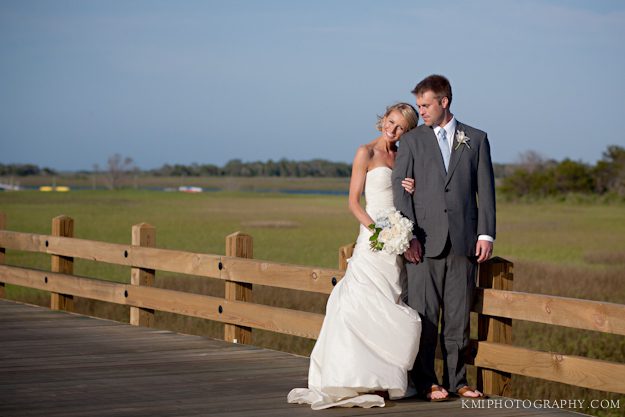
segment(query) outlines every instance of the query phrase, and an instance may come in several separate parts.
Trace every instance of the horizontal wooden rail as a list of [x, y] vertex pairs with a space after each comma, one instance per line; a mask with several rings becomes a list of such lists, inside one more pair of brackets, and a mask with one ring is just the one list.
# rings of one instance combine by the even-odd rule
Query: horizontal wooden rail
[[621, 335], [625, 335], [625, 305], [611, 303], [547, 295], [524, 293], [520, 292], [478, 288], [473, 311], [487, 315], [554, 325]]
[[[160, 270], [221, 279], [239, 282], [328, 294], [345, 273], [340, 270], [302, 266], [235, 257], [231, 257], [103, 242], [0, 230], [0, 247], [10, 249], [29, 251], [85, 259], [141, 268]], [[485, 315], [530, 321], [561, 326], [625, 335], [625, 305], [570, 298], [490, 289], [478, 289], [473, 311]]]
[[[233, 234], [226, 239], [226, 256], [155, 248], [135, 236], [135, 228], [139, 226], [150, 229], [149, 241], [154, 244], [155, 232], [150, 225], [136, 225], [133, 229], [133, 242], [138, 244], [117, 244], [60, 236], [24, 233], [0, 230], [0, 296], [5, 283], [45, 290], [69, 299], [74, 296], [129, 306], [147, 313], [157, 310], [226, 323], [226, 339], [249, 343], [251, 339], [251, 328], [260, 329], [314, 339], [318, 337], [324, 317], [320, 314], [250, 303], [252, 284], [328, 294], [345, 273], [343, 269], [318, 268], [250, 259], [252, 252], [251, 235], [246, 248], [229, 247], [246, 237], [240, 234]], [[625, 335], [625, 305], [512, 291], [512, 263], [500, 258], [494, 258], [480, 266], [480, 288], [476, 289], [475, 304], [471, 310], [479, 315], [478, 341], [472, 340], [471, 358], [467, 361], [478, 367], [478, 380], [489, 394], [506, 395], [510, 387], [510, 373], [589, 388], [625, 394], [625, 364], [532, 350], [511, 345], [512, 320], [521, 320], [621, 335]], [[157, 270], [225, 280], [226, 298], [201, 295], [152, 287], [150, 280], [135, 279], [132, 285], [76, 276], [67, 271], [52, 268], [56, 273], [2, 264], [4, 248], [49, 254], [69, 261], [77, 258], [131, 267], [134, 275], [139, 272], [153, 276]], [[339, 264], [345, 267], [354, 245], [348, 245], [340, 249]]]
[[318, 336], [324, 316], [320, 314], [250, 303], [226, 300], [221, 298], [150, 287], [129, 285], [26, 268], [0, 265], [0, 280], [5, 283], [17, 285], [135, 307], [146, 308], [240, 325], [313, 339]]
[[0, 247], [10, 249], [42, 253], [83, 259], [139, 268], [158, 270], [276, 287], [328, 294], [344, 274], [344, 270], [310, 267], [258, 260], [223, 256], [111, 243], [81, 239], [0, 230]]
[[508, 372], [515, 374], [569, 384], [592, 389], [625, 394], [625, 364], [604, 361], [569, 355], [565, 355], [500, 344], [481, 341], [477, 343], [477, 353], [473, 362], [476, 366]]
[[257, 260], [222, 256], [223, 269], [220, 278], [240, 282], [263, 285], [326, 294], [330, 294], [334, 286], [344, 276], [344, 271], [336, 269], [310, 267]]

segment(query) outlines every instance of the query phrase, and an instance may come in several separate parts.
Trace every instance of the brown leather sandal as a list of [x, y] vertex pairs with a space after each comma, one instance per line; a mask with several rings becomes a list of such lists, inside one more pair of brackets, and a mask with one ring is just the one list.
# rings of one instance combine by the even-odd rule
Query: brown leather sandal
[[428, 389], [424, 390], [422, 394], [422, 398], [426, 401], [433, 402], [439, 402], [448, 401], [449, 399], [449, 392], [447, 396], [448, 397], [440, 398], [432, 398], [431, 394], [435, 392], [442, 392], [443, 390], [441, 386], [437, 385], [433, 385]]
[[[466, 385], [458, 389], [457, 392], [456, 392], [458, 396], [463, 398], [470, 399], [484, 399], [488, 398], [487, 396], [476, 389], [476, 388]], [[471, 391], [479, 393], [480, 395], [476, 397], [466, 396], [465, 394], [469, 391]]]

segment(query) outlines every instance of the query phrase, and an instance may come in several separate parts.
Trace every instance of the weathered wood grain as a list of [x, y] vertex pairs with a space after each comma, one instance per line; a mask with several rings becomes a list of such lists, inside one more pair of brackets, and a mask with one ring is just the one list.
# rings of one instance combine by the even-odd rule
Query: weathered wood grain
[[143, 247], [73, 238], [68, 238], [0, 230], [0, 245], [10, 249], [38, 252], [127, 266], [165, 271], [216, 278], [220, 277], [219, 266], [220, 256], [173, 250]]
[[309, 338], [316, 338], [320, 330], [324, 315], [239, 301], [230, 301], [220, 298], [149, 287], [139, 287], [128, 290], [127, 304], [147, 308], [223, 322]]
[[339, 270], [295, 265], [225, 256], [221, 260], [223, 268], [221, 272], [221, 278], [233, 281], [306, 291], [329, 294], [334, 286], [333, 282], [337, 282], [343, 277], [344, 272]]
[[[0, 233], [6, 226], [6, 214], [2, 212], [0, 212]], [[5, 262], [5, 257], [6, 249], [0, 243], [0, 265], [4, 264]], [[5, 288], [5, 283], [0, 281], [0, 298], [4, 298], [6, 297]]]
[[24, 268], [0, 265], [0, 276], [4, 282], [39, 289], [136, 307], [163, 311], [256, 328], [308, 338], [317, 338], [324, 316], [319, 314], [239, 301], [229, 301], [221, 298], [145, 286], [135, 286]]
[[432, 416], [507, 416], [518, 417], [541, 416], [570, 416], [575, 415], [561, 410], [531, 409], [466, 409], [459, 400], [435, 404], [413, 399], [387, 402], [386, 408], [366, 409], [334, 409], [323, 412], [313, 412], [309, 406], [288, 404], [285, 396], [291, 388], [305, 386], [308, 367], [308, 358], [249, 346], [91, 318], [0, 300], [0, 415], [14, 417], [29, 416], [48, 417], [153, 416], [291, 417], [328, 415], [337, 416]]
[[[74, 220], [70, 217], [62, 215], [52, 219], [52, 236], [73, 237], [74, 233]], [[73, 296], [68, 294], [63, 294], [55, 292], [51, 292], [50, 297], [50, 309], [57, 310], [74, 311], [74, 303]], [[73, 258], [68, 256], [51, 255], [51, 271], [69, 275], [73, 274]]]
[[481, 367], [500, 370], [506, 372], [568, 384], [592, 389], [625, 394], [625, 364], [616, 363], [581, 357], [540, 351], [500, 344], [480, 341], [477, 348], [477, 354], [474, 360], [475, 365]]
[[[479, 265], [478, 278], [478, 285], [485, 289], [493, 289], [509, 291], [513, 289], [513, 264], [505, 259], [496, 257]], [[481, 313], [478, 317], [478, 340], [502, 344], [512, 344], [512, 319]], [[477, 387], [488, 395], [510, 396], [512, 392], [512, 381], [511, 374], [498, 369], [492, 369], [478, 368]]]
[[337, 269], [319, 268], [242, 258], [136, 246], [110, 243], [73, 238], [68, 238], [0, 230], [0, 247], [11, 249], [44, 253], [90, 260], [140, 268], [180, 273], [228, 280], [251, 284], [257, 284], [329, 294], [335, 283], [342, 278], [343, 272]]
[[[226, 256], [237, 257], [249, 259], [253, 258], [253, 241], [252, 236], [237, 232], [226, 237]], [[226, 280], [224, 283], [225, 287], [224, 298], [229, 301], [235, 301], [252, 302], [252, 284]], [[224, 327], [224, 340], [230, 342], [248, 344], [252, 343], [252, 327], [227, 324]]]
[[478, 289], [477, 311], [487, 315], [569, 327], [615, 334], [625, 335], [625, 305], [603, 302], [537, 294], [524, 293], [504, 290], [488, 289]]
[[[132, 226], [131, 238], [132, 244], [136, 246], [149, 247], [154, 247], [156, 244], [156, 230], [152, 225], [145, 223], [142, 223]], [[136, 286], [153, 286], [155, 279], [155, 270], [145, 268], [131, 267], [131, 285]], [[130, 324], [140, 326], [150, 327], [154, 325], [154, 310], [150, 309], [143, 309], [135, 307], [130, 307]]]

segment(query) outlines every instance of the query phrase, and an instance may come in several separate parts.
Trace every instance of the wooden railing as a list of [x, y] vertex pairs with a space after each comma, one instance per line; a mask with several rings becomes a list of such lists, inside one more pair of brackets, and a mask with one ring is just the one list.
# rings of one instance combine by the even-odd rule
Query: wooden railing
[[[62, 215], [53, 219], [51, 235], [31, 234], [5, 230], [6, 217], [0, 212], [0, 296], [4, 297], [4, 283], [49, 291], [51, 295], [51, 308], [72, 311], [74, 296], [130, 306], [130, 324], [152, 326], [156, 310], [225, 322], [224, 340], [251, 344], [253, 328], [314, 339], [318, 336], [324, 316], [319, 314], [252, 303], [253, 284], [328, 294], [342, 277], [353, 246], [347, 245], [339, 249], [339, 269], [309, 267], [253, 259], [252, 237], [241, 233], [226, 236], [226, 256], [155, 248], [156, 229], [144, 223], [133, 226], [131, 245], [119, 244], [73, 238], [73, 220]], [[522, 320], [621, 335], [625, 335], [625, 305], [512, 291], [513, 263], [500, 258], [494, 258], [480, 266], [478, 287], [472, 311], [478, 314], [478, 340], [473, 340], [468, 362], [478, 367], [478, 386], [489, 394], [510, 396], [511, 373], [610, 392], [625, 393], [625, 364], [541, 351], [512, 346], [512, 320]], [[155, 270], [221, 279], [225, 284], [225, 294], [223, 298], [153, 287]], [[73, 275], [73, 258], [78, 258], [131, 267], [130, 285]], [[5, 264], [6, 249], [51, 254], [51, 271], [45, 271]]]

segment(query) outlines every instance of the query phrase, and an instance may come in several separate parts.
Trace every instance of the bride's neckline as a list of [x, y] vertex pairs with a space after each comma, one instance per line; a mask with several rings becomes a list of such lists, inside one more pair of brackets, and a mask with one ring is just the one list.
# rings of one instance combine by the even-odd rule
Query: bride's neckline
[[375, 168], [370, 169], [367, 171], [368, 173], [381, 168], [385, 168], [391, 170], [392, 172], [392, 168], [385, 165], [380, 165], [382, 166], [373, 167]]

